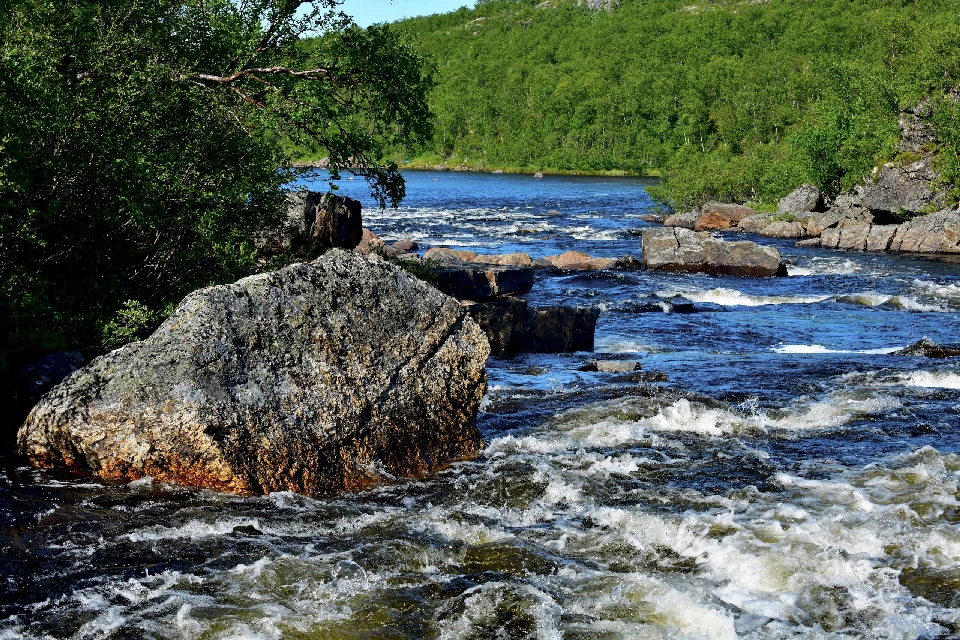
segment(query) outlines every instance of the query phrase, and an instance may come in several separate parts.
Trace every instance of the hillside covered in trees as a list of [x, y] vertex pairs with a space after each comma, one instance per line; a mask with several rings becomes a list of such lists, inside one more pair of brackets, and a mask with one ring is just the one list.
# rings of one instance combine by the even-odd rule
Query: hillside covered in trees
[[[596, 11], [574, 0], [481, 0], [475, 9], [406, 20], [396, 26], [413, 34], [436, 65], [436, 83], [431, 102], [436, 118], [436, 134], [431, 143], [415, 149], [394, 149], [394, 159], [492, 169], [656, 173], [665, 177], [658, 197], [681, 208], [710, 198], [770, 203], [801, 182], [811, 181], [833, 193], [857, 183], [880, 162], [896, 159], [899, 109], [932, 95], [935, 108], [945, 92], [960, 83], [960, 14], [956, 0], [622, 0], [609, 11]], [[957, 184], [960, 110], [950, 102], [934, 110], [940, 136], [942, 178]]]

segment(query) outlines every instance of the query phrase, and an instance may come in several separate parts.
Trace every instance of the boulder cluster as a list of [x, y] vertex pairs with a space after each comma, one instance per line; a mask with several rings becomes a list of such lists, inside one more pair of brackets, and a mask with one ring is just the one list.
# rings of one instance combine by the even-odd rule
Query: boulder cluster
[[[742, 205], [709, 202], [699, 210], [678, 213], [665, 219], [664, 225], [699, 231], [737, 230], [772, 238], [798, 239], [798, 246], [849, 250], [921, 253], [960, 253], [960, 213], [956, 206], [945, 207], [946, 195], [937, 185], [938, 176], [933, 161], [937, 142], [930, 122], [931, 106], [926, 101], [900, 113], [900, 160], [880, 166], [860, 185], [831, 199], [813, 185], [804, 184], [781, 200], [776, 213], [760, 213]], [[952, 98], [960, 102], [960, 94]]]
[[594, 270], [618, 264], [639, 263], [631, 258], [608, 261], [573, 252], [535, 261], [526, 253], [484, 254], [435, 246], [421, 256], [416, 252], [420, 247], [413, 241], [401, 241], [388, 245], [368, 230], [363, 230], [363, 239], [354, 250], [365, 255], [383, 255], [399, 260], [419, 264], [420, 270], [429, 281], [441, 291], [458, 299], [471, 317], [477, 322], [488, 338], [492, 353], [557, 353], [593, 350], [595, 329], [600, 310], [561, 306], [531, 307], [526, 300], [516, 297], [529, 291], [534, 286], [536, 270], [545, 268]]

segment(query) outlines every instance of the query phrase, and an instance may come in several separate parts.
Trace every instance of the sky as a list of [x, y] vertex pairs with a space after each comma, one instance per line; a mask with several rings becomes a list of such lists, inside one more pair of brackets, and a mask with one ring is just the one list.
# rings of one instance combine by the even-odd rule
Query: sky
[[340, 9], [352, 17], [357, 24], [364, 27], [374, 23], [391, 22], [406, 17], [443, 13], [456, 10], [462, 6], [474, 6], [474, 0], [344, 0]]

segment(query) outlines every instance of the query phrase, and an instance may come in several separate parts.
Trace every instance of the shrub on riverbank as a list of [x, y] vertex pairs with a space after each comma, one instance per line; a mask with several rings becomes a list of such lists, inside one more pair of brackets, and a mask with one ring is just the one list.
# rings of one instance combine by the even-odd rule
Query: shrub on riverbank
[[[284, 211], [283, 185], [295, 175], [286, 167], [283, 139], [309, 140], [326, 148], [334, 171], [348, 164], [370, 181], [374, 194], [387, 204], [403, 198], [403, 182], [395, 165], [380, 163], [384, 144], [416, 143], [429, 137], [430, 125], [425, 95], [431, 80], [421, 57], [400, 34], [385, 28], [358, 29], [335, 8], [338, 0], [246, 2], [223, 0], [124, 0], [106, 3], [0, 0], [0, 367], [29, 351], [66, 346], [100, 348], [141, 334], [163, 309], [197, 287], [234, 280], [256, 269], [255, 233], [276, 225]], [[325, 32], [326, 38], [304, 48], [303, 34]]]

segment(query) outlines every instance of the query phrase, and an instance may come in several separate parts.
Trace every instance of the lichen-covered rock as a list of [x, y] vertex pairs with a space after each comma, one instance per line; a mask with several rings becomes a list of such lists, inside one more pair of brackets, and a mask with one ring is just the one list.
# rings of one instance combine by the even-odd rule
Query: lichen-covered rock
[[508, 254], [481, 254], [477, 255], [474, 261], [480, 263], [493, 264], [509, 266], [518, 266], [529, 267], [533, 265], [533, 260], [529, 255], [523, 252], [515, 252]]
[[386, 245], [382, 239], [370, 230], [366, 228], [362, 228], [361, 235], [361, 239], [353, 250], [365, 256], [383, 249]]
[[738, 225], [741, 220], [756, 215], [756, 211], [743, 205], [709, 202], [703, 206], [693, 230], [700, 231], [725, 230]]
[[824, 200], [823, 193], [816, 186], [809, 184], [803, 184], [792, 192], [780, 200], [778, 208], [778, 213], [785, 214], [791, 214], [798, 216], [809, 213], [823, 210]]
[[756, 234], [760, 233], [762, 229], [773, 222], [772, 217], [766, 214], [757, 214], [741, 219], [738, 223], [738, 229], [743, 232]]
[[663, 222], [663, 226], [668, 227], [679, 227], [693, 230], [695, 227], [701, 215], [700, 211], [689, 211], [687, 212], [680, 212], [667, 217]]
[[456, 264], [474, 261], [479, 255], [475, 252], [464, 250], [456, 250], [444, 247], [433, 247], [425, 252], [424, 259], [431, 260], [444, 264]]
[[728, 242], [713, 238], [707, 233], [697, 233], [681, 228], [663, 228], [646, 230], [642, 237], [643, 261], [646, 269], [677, 272], [696, 272], [753, 277], [786, 276], [786, 268], [778, 251], [772, 247], [763, 246], [748, 241]]
[[770, 223], [763, 228], [758, 232], [762, 237], [783, 238], [799, 238], [804, 236], [804, 229], [802, 225], [795, 221], [790, 221], [778, 220]]
[[939, 212], [915, 218], [898, 226], [889, 246], [889, 250], [900, 252], [935, 253], [960, 253], [960, 212], [954, 210]]
[[943, 205], [945, 198], [943, 194], [930, 188], [937, 176], [932, 166], [932, 158], [926, 157], [915, 162], [902, 166], [892, 163], [881, 166], [872, 180], [867, 180], [863, 187], [862, 205], [871, 212], [897, 214], [903, 212], [916, 213]]
[[485, 364], [490, 347], [477, 324], [467, 317], [459, 303], [384, 261], [372, 262], [352, 252], [332, 250], [314, 263], [302, 264], [191, 293], [153, 335], [96, 359], [49, 392], [31, 413], [17, 436], [20, 450], [34, 466], [92, 474], [111, 480], [132, 480], [146, 476], [183, 485], [247, 494], [286, 490], [323, 495], [362, 489], [395, 476], [420, 476], [456, 461], [475, 457], [482, 446], [474, 419], [486, 387]]
[[893, 238], [900, 225], [872, 225], [867, 238], [866, 251], [887, 251], [890, 247]]
[[571, 250], [555, 256], [549, 256], [546, 258], [555, 268], [563, 270], [581, 270], [586, 271], [599, 270], [611, 268], [617, 263], [617, 259], [613, 258], [599, 258], [593, 257], [585, 253]]
[[861, 251], [866, 250], [867, 241], [872, 227], [870, 224], [855, 225], [843, 227], [839, 228], [840, 234], [837, 244], [837, 249], [848, 250], [854, 250]]

